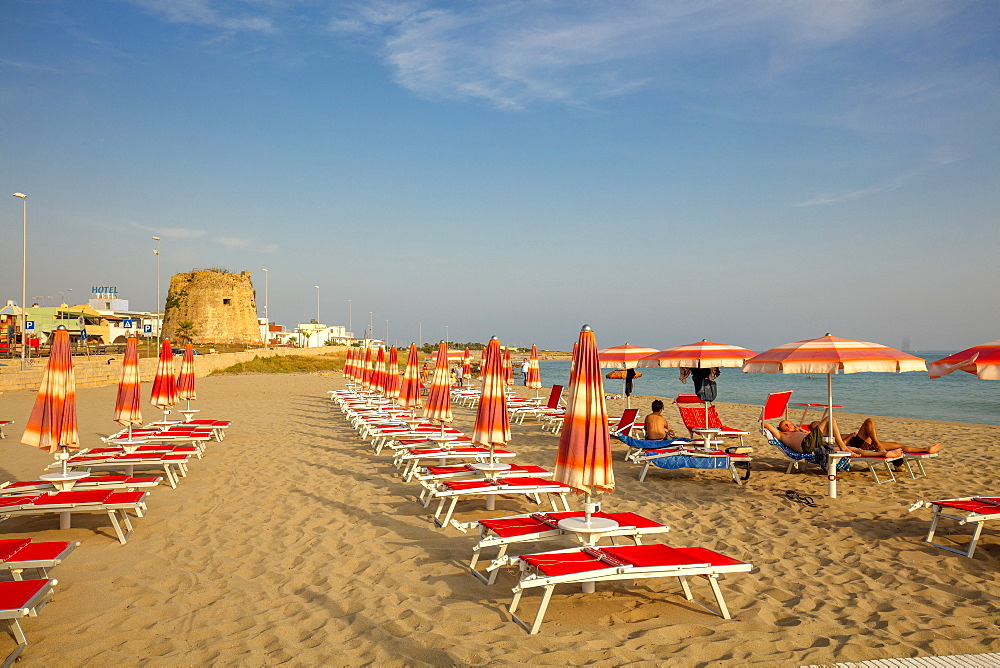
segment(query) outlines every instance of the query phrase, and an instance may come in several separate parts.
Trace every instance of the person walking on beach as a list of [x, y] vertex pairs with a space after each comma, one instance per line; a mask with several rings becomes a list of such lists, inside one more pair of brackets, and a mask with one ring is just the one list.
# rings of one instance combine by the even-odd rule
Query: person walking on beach
[[464, 386], [464, 372], [462, 366], [456, 367], [457, 386], [462, 387]]
[[[862, 424], [858, 431], [843, 437], [834, 418], [833, 423], [833, 433], [836, 449], [858, 455], [875, 452], [883, 455], [887, 458], [899, 458], [905, 453], [916, 454], [930, 454], [938, 452], [942, 446], [941, 442], [928, 447], [909, 446], [889, 441], [883, 441], [878, 438], [874, 419], [869, 417]], [[764, 422], [762, 426], [780, 442], [792, 450], [800, 453], [811, 454], [819, 445], [826, 443], [824, 439], [828, 431], [828, 417], [811, 423], [808, 431], [787, 420], [779, 421], [777, 428]]]
[[675, 437], [673, 431], [671, 430], [667, 421], [662, 415], [664, 404], [662, 400], [657, 399], [652, 402], [651, 407], [652, 412], [645, 417], [644, 424], [645, 440], [662, 440]]
[[521, 372], [522, 370], [524, 386], [527, 386], [528, 380], [529, 368], [530, 364], [529, 360], [525, 360], [522, 365]]

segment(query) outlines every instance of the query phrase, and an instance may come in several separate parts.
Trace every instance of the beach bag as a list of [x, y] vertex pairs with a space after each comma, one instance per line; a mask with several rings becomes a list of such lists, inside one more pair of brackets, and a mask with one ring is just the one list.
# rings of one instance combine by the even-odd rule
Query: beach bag
[[695, 393], [702, 401], [709, 402], [715, 401], [717, 394], [717, 384], [714, 380], [704, 379], [699, 382], [699, 378], [695, 378]]

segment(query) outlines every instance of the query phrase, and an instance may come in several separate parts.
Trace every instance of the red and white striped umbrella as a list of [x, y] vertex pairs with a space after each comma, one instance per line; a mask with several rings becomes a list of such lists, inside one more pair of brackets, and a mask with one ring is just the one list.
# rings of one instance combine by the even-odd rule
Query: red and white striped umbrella
[[69, 450], [79, 450], [79, 440], [76, 403], [76, 386], [71, 357], [69, 334], [65, 328], [56, 329], [39, 391], [20, 442], [54, 453], [61, 448]]
[[398, 351], [396, 346], [392, 346], [389, 351], [387, 363], [386, 379], [385, 383], [386, 387], [386, 396], [390, 399], [397, 399], [400, 395], [400, 380], [398, 358]]
[[607, 425], [607, 413], [595, 335], [589, 326], [583, 326], [574, 356], [563, 429], [560, 436], [554, 479], [588, 496], [587, 503], [589, 508], [591, 495], [613, 492], [615, 487], [610, 437]]
[[699, 342], [667, 349], [651, 355], [643, 359], [639, 366], [679, 367], [696, 368], [729, 367], [742, 366], [746, 360], [758, 354], [751, 350], [737, 346], [714, 343], [706, 339]]
[[929, 365], [928, 374], [930, 378], [938, 378], [958, 370], [973, 374], [984, 380], [1000, 380], [1000, 340], [990, 342], [972, 347], [941, 359]]
[[497, 337], [492, 337], [488, 345], [487, 362], [481, 373], [482, 386], [480, 399], [476, 415], [472, 441], [490, 447], [490, 462], [494, 461], [493, 452], [496, 445], [506, 445], [510, 439], [510, 427], [499, 341]]
[[471, 380], [471, 352], [469, 348], [465, 348], [462, 363], [463, 377], [466, 381]]
[[635, 368], [640, 365], [640, 362], [651, 355], [662, 352], [656, 349], [631, 345], [627, 343], [622, 345], [597, 351], [600, 368]]
[[372, 389], [373, 374], [374, 370], [373, 368], [372, 351], [370, 347], [365, 349], [362, 371], [362, 385], [367, 389]]
[[410, 408], [419, 407], [421, 398], [420, 367], [417, 348], [415, 344], [411, 344], [409, 348], [408, 355], [399, 395], [397, 402], [402, 408]]
[[514, 381], [512, 359], [511, 351], [509, 347], [503, 347], [502, 360], [504, 378], [507, 385], [513, 385]]
[[185, 349], [177, 381], [177, 388], [178, 398], [187, 401], [187, 408], [190, 409], [190, 400], [197, 400], [195, 385], [195, 363], [192, 345], [187, 342]]
[[450, 386], [450, 371], [445, 341], [441, 341], [439, 346], [429, 392], [423, 413], [424, 418], [441, 421], [443, 430], [443, 422], [452, 422], [453, 418], [451, 407]]
[[129, 427], [131, 432], [132, 425], [142, 425], [140, 378], [138, 350], [138, 337], [132, 336], [127, 339], [118, 389], [113, 419], [121, 425]]
[[349, 348], [346, 353], [344, 366], [342, 372], [345, 378], [349, 380], [353, 378], [352, 374], [353, 354], [354, 348]]
[[[453, 362], [460, 363], [464, 357], [464, 351], [456, 349], [446, 349], [446, 360], [449, 364]], [[440, 349], [430, 355], [429, 359], [431, 363], [436, 365], [439, 354], [442, 354]]]
[[526, 381], [526, 386], [531, 389], [535, 389], [536, 391], [542, 387], [538, 355], [537, 346], [533, 344], [531, 350]]
[[373, 390], [384, 395], [385, 391], [386, 368], [385, 353], [384, 348], [379, 347], [377, 351], [374, 367], [372, 386]]
[[177, 381], [174, 371], [173, 355], [169, 339], [164, 339], [162, 345], [152, 387], [151, 400], [152, 405], [163, 410], [165, 414], [179, 401], [177, 389]]

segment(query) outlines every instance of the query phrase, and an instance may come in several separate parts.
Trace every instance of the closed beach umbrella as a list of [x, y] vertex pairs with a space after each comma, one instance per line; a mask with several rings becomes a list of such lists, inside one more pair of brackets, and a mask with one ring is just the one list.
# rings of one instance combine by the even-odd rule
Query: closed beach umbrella
[[471, 380], [471, 352], [469, 348], [465, 348], [463, 358], [462, 365], [463, 375], [463, 379], [467, 380]]
[[385, 394], [386, 367], [385, 352], [384, 348], [379, 347], [375, 359], [372, 389], [382, 394]]
[[141, 405], [140, 376], [138, 354], [138, 337], [128, 337], [126, 345], [118, 389], [113, 419], [121, 425], [129, 428], [129, 440], [131, 440], [132, 426], [142, 424]]
[[[63, 326], [55, 331], [50, 353], [38, 394], [21, 439], [22, 443], [55, 453], [62, 448], [66, 450], [79, 450], [79, 444], [74, 373], [72, 365], [69, 334]], [[63, 459], [64, 473], [65, 469], [65, 459]]]
[[493, 452], [496, 445], [506, 445], [510, 439], [510, 427], [499, 341], [495, 336], [489, 341], [486, 366], [481, 371], [482, 390], [476, 415], [472, 441], [490, 447], [490, 462], [494, 461]]
[[[838, 372], [845, 374], [864, 372], [897, 372], [926, 371], [926, 364], [924, 360], [893, 348], [870, 342], [841, 339], [828, 334], [816, 339], [799, 341], [785, 344], [759, 354], [746, 361], [741, 369], [746, 372], [827, 374], [828, 413], [832, 419], [833, 410], [832, 377]], [[834, 473], [829, 473], [829, 496], [836, 498], [836, 478]], [[833, 419], [828, 424], [827, 444], [833, 444]]]
[[362, 376], [362, 385], [367, 389], [371, 389], [373, 377], [373, 364], [371, 348], [366, 348], [364, 356]]
[[956, 370], [961, 370], [974, 375], [983, 380], [1000, 380], [1000, 340], [990, 342], [969, 348], [932, 363], [928, 368], [928, 374], [930, 378], [938, 378], [951, 373]]
[[409, 348], [407, 360], [397, 402], [401, 407], [413, 409], [420, 406], [421, 394], [420, 374], [418, 353], [416, 345], [411, 343]]
[[185, 349], [177, 381], [177, 391], [179, 399], [187, 400], [187, 409], [190, 409], [190, 400], [196, 400], [195, 377], [195, 363], [192, 345], [187, 342]]
[[594, 508], [590, 500], [593, 495], [613, 492], [615, 487], [612, 463], [612, 452], [607, 423], [607, 414], [595, 335], [589, 326], [583, 326], [574, 355], [573, 368], [568, 393], [566, 413], [559, 443], [554, 479], [587, 495], [585, 509], [588, 519]]
[[451, 422], [453, 419], [451, 407], [450, 386], [450, 371], [445, 341], [440, 341], [428, 397], [424, 407], [423, 416], [428, 419], [437, 420], [441, 423], [443, 435], [444, 422]]
[[[653, 364], [643, 363], [646, 358], [661, 351], [656, 349], [631, 345], [626, 343], [621, 345], [610, 348], [599, 350], [598, 355], [600, 367], [605, 368], [633, 369], [639, 366], [649, 366]], [[630, 393], [625, 392], [626, 378], [623, 382], [623, 394], [626, 394], [626, 404], [630, 408]]]
[[536, 390], [536, 398], [538, 395], [538, 391], [542, 386], [537, 347], [533, 343], [529, 360], [528, 372], [526, 380], [526, 387]]
[[349, 348], [346, 354], [345, 363], [343, 370], [343, 374], [345, 378], [349, 380], [353, 380], [353, 372], [354, 350], [353, 348]]
[[504, 347], [502, 357], [503, 372], [506, 385], [513, 385], [514, 383], [512, 359], [511, 351], [509, 347]]
[[169, 339], [164, 339], [162, 345], [152, 387], [151, 400], [152, 405], [163, 410], [165, 418], [171, 408], [178, 403], [177, 381], [174, 371], [173, 355]]
[[400, 380], [398, 362], [398, 350], [396, 346], [392, 346], [389, 351], [387, 363], [386, 376], [386, 396], [390, 399], [395, 399], [399, 397], [400, 393]]

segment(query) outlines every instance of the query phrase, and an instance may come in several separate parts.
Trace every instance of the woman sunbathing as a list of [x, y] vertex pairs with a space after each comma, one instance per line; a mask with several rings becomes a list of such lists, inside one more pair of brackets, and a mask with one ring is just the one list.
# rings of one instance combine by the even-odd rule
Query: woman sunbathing
[[[938, 443], [928, 447], [908, 446], [896, 442], [884, 441], [878, 438], [874, 419], [869, 417], [862, 424], [858, 431], [848, 434], [846, 438], [841, 434], [835, 418], [833, 422], [833, 434], [837, 450], [859, 455], [878, 453], [888, 458], [897, 458], [905, 454], [932, 454], [941, 450], [942, 444]], [[828, 432], [828, 418], [811, 423], [808, 431], [787, 420], [781, 420], [776, 428], [766, 423], [763, 424], [764, 428], [783, 444], [794, 451], [809, 454], [820, 444], [825, 442], [824, 438]]]

